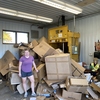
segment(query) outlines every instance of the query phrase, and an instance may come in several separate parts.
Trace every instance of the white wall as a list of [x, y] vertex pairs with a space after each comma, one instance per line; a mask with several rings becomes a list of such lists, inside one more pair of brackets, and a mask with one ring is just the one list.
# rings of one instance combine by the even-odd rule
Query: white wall
[[19, 56], [18, 49], [14, 48], [13, 45], [9, 44], [5, 45], [7, 44], [2, 44], [2, 31], [3, 29], [6, 30], [21, 31], [25, 32], [29, 32], [29, 41], [32, 41], [30, 31], [31, 33], [31, 29], [35, 30], [39, 30], [39, 37], [45, 36], [44, 35], [44, 29], [38, 29], [37, 26], [32, 26], [30, 25], [32, 24], [23, 22], [8, 20], [4, 19], [0, 19], [0, 57], [1, 59], [4, 54], [6, 50], [10, 50], [18, 60], [19, 58]]
[[[93, 54], [95, 50], [94, 45], [95, 47], [95, 41], [96, 43], [99, 39], [100, 41], [100, 14], [96, 15], [95, 15], [82, 18], [78, 19], [76, 19], [75, 23], [76, 21], [75, 28], [75, 32], [79, 32], [80, 34], [80, 40], [81, 44], [80, 53], [81, 53], [80, 57], [80, 61], [85, 62], [88, 64], [91, 62], [92, 62], [93, 58]], [[74, 30], [73, 26], [74, 28], [74, 21], [70, 21], [65, 23], [68, 25], [69, 29], [69, 30], [73, 31]], [[91, 56], [88, 54], [92, 53], [92, 56]], [[47, 31], [49, 29], [44, 29]], [[44, 32], [46, 33], [48, 32]], [[47, 34], [46, 35], [47, 37]]]
[[[93, 54], [95, 50], [95, 46], [94, 48], [95, 44], [95, 41], [96, 43], [99, 39], [100, 41], [100, 15], [97, 15], [93, 16], [89, 16], [84, 18], [78, 19], [76, 20], [75, 31], [80, 33], [80, 39], [81, 45], [81, 49], [79, 50], [81, 50], [80, 54], [81, 52], [80, 60], [87, 63], [88, 65], [91, 61], [92, 63], [93, 58]], [[74, 27], [73, 22], [72, 20], [72, 22], [68, 22], [69, 29], [73, 31], [73, 25]], [[92, 53], [92, 56], [88, 55], [91, 53]]]

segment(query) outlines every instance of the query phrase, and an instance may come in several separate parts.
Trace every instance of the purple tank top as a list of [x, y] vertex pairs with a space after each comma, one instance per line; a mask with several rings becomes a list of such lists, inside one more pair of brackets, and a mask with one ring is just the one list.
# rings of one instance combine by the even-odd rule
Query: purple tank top
[[32, 70], [32, 64], [34, 63], [32, 63], [34, 60], [33, 56], [31, 56], [28, 58], [27, 58], [24, 56], [23, 55], [20, 59], [20, 62], [22, 62], [21, 70], [25, 72], [31, 72]]

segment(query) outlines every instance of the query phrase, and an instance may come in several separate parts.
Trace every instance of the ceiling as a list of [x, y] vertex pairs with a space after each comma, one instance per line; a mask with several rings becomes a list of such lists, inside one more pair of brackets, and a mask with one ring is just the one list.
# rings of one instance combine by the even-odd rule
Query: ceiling
[[[59, 22], [58, 21], [58, 20], [61, 15], [65, 15], [66, 20], [74, 19], [73, 18], [74, 14], [69, 13], [55, 8], [39, 3], [31, 0], [0, 0], [0, 7], [2, 7], [15, 10], [28, 13], [37, 15], [51, 18], [53, 19], [53, 22], [51, 23], [40, 22], [38, 21], [32, 20], [21, 18], [16, 17], [12, 16], [4, 15], [5, 14], [0, 14], [0, 18], [4, 18], [8, 19], [21, 21], [30, 22], [34, 25], [38, 25], [42, 26], [51, 25]], [[59, 0], [61, 1], [72, 4], [83, 9], [83, 12], [81, 14], [77, 15], [76, 14], [76, 18], [78, 18], [86, 16], [92, 14], [99, 13], [100, 11], [100, 0]]]

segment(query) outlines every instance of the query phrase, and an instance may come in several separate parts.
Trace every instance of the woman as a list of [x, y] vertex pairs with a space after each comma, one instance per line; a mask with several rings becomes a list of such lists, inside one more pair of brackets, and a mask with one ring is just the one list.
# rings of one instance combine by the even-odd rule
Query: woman
[[27, 97], [28, 94], [26, 88], [26, 79], [28, 78], [30, 80], [31, 84], [32, 96], [36, 96], [35, 92], [34, 91], [34, 78], [32, 70], [32, 65], [33, 65], [37, 73], [38, 71], [35, 64], [33, 56], [30, 56], [29, 50], [27, 49], [26, 49], [24, 54], [25, 55], [21, 57], [19, 61], [19, 76], [22, 77], [22, 81], [24, 90], [25, 92], [24, 97]]

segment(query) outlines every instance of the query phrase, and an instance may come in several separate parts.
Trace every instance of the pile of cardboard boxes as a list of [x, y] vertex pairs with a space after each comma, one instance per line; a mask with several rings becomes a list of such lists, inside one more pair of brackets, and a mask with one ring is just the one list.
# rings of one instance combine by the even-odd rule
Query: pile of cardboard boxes
[[[37, 100], [46, 100], [46, 97], [51, 97], [52, 99], [53, 100], [81, 100], [83, 94], [91, 95], [91, 98], [99, 100], [97, 99], [99, 98], [98, 96], [95, 92], [96, 90], [99, 94], [100, 93], [100, 89], [99, 85], [95, 84], [89, 80], [88, 81], [86, 77], [84, 74], [85, 68], [72, 59], [70, 58], [70, 54], [66, 54], [62, 52], [63, 51], [59, 49], [55, 49], [48, 44], [46, 39], [44, 37], [39, 40], [40, 41], [34, 40], [29, 44], [27, 45], [21, 45], [17, 48], [21, 50], [21, 55], [23, 55], [23, 50], [27, 48], [30, 48], [31, 50], [31, 54], [33, 57], [36, 53], [38, 55], [38, 59], [35, 59], [36, 64], [39, 72], [37, 74], [34, 69], [33, 69], [35, 81], [35, 86], [36, 92], [38, 95]], [[13, 61], [16, 61], [17, 62], [16, 58], [12, 55], [10, 51], [6, 51], [5, 55], [1, 58], [0, 62], [0, 71], [2, 75], [6, 75], [8, 73], [9, 77], [8, 77], [10, 82], [9, 82], [12, 86], [16, 85], [16, 90], [21, 94], [25, 93], [24, 92], [21, 79], [18, 75], [18, 62], [17, 64]], [[30, 89], [30, 83], [28, 79], [27, 84], [27, 90]]]

